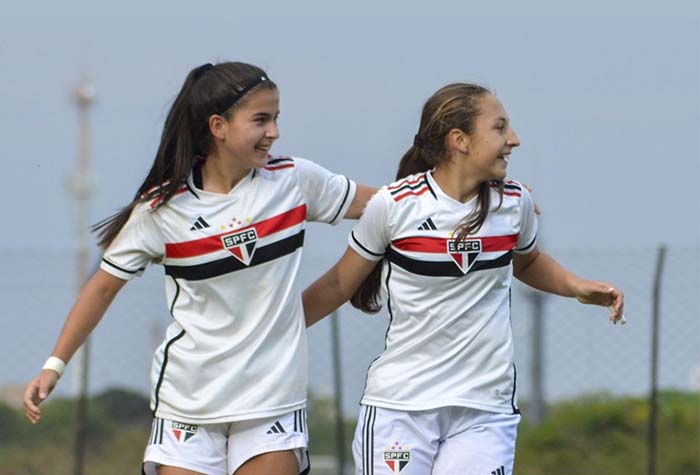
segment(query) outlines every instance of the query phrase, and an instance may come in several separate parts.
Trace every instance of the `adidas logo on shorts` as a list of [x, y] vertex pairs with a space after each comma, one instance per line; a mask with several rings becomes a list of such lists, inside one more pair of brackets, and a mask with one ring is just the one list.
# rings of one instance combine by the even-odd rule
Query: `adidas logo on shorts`
[[278, 420], [267, 432], [267, 434], [271, 434], [276, 433], [274, 434], [281, 433], [286, 433], [286, 432], [283, 427]]
[[504, 475], [506, 474], [504, 466], [502, 466], [498, 468], [492, 471], [491, 470], [491, 475]]

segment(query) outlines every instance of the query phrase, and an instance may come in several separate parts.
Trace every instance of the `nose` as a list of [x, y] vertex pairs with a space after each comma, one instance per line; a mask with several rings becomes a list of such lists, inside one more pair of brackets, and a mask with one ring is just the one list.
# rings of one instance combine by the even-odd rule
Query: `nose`
[[520, 145], [520, 141], [517, 135], [514, 130], [510, 128], [508, 137], [506, 141], [507, 145], [508, 145], [514, 148], [519, 146]]
[[278, 123], [277, 125], [276, 121], [271, 121], [270, 124], [267, 129], [266, 133], [266, 137], [270, 139], [274, 140], [278, 139], [280, 135]]

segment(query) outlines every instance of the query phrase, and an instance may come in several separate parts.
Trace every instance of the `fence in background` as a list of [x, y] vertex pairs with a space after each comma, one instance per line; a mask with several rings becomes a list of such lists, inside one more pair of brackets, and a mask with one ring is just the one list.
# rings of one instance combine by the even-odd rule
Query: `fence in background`
[[[652, 298], [657, 249], [554, 252], [558, 260], [581, 276], [614, 282], [625, 292], [627, 325], [621, 327], [608, 324], [606, 309], [583, 306], [569, 299], [546, 296], [537, 301], [529, 290], [518, 284], [513, 287], [512, 321], [515, 340], [519, 398], [522, 406], [535, 408], [537, 399], [550, 403], [589, 394], [648, 395], [650, 388], [652, 337]], [[0, 398], [16, 402], [21, 386], [35, 374], [52, 348], [74, 296], [73, 281], [73, 255], [68, 253], [5, 250], [0, 253], [7, 270], [0, 278], [0, 303], [5, 311], [0, 319], [5, 337], [0, 349], [3, 370], [0, 374]], [[143, 278], [126, 286], [93, 335], [89, 379], [92, 394], [111, 387], [127, 388], [147, 395], [151, 357], [170, 320], [164, 298], [161, 270], [153, 267]], [[660, 288], [660, 319], [658, 329], [658, 379], [660, 388], [700, 391], [700, 248], [671, 248], [667, 252]], [[346, 419], [355, 418], [368, 364], [383, 350], [387, 320], [384, 312], [372, 317], [363, 315], [346, 306], [339, 310], [336, 333], [332, 332], [331, 319], [324, 320], [309, 331], [310, 355], [310, 389], [317, 400], [332, 400], [340, 389], [342, 405], [329, 404], [329, 411], [338, 406]], [[330, 260], [308, 255], [302, 270], [301, 282], [308, 282], [331, 265]], [[70, 366], [56, 393], [71, 396], [76, 391], [75, 369]], [[319, 465], [327, 464], [337, 471], [338, 459], [319, 458]], [[342, 383], [333, 377], [339, 366], [342, 370]], [[525, 410], [524, 418], [538, 416]], [[333, 365], [334, 347], [339, 365]], [[341, 437], [339, 431], [327, 437]], [[350, 445], [348, 433], [344, 445]]]

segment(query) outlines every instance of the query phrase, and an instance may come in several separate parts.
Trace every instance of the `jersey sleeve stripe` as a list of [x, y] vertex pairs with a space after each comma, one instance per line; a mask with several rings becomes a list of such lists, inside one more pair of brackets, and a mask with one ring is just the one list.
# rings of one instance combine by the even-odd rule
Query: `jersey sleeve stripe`
[[398, 196], [393, 197], [396, 202], [398, 202], [404, 199], [409, 196], [419, 196], [430, 190], [430, 188], [426, 186], [425, 185], [422, 189], [414, 191], [410, 191], [406, 192], [405, 193]]
[[279, 157], [277, 158], [269, 159], [267, 163], [268, 166], [271, 165], [277, 164], [282, 162], [293, 163], [293, 159], [289, 157]]
[[535, 243], [537, 239], [537, 235], [535, 235], [535, 236], [531, 241], [530, 243], [523, 247], [515, 249], [517, 252], [521, 252], [529, 250]]
[[116, 269], [122, 272], [129, 274], [136, 274], [145, 270], [145, 267], [140, 268], [136, 270], [128, 270], [115, 264], [111, 262], [105, 258], [104, 257], [101, 261]]
[[181, 258], [194, 257], [219, 251], [224, 248], [220, 238], [233, 232], [239, 232], [253, 228], [255, 229], [259, 238], [264, 237], [291, 227], [301, 223], [306, 219], [307, 210], [306, 205], [301, 205], [288, 211], [259, 222], [247, 226], [243, 228], [232, 230], [212, 236], [191, 241], [176, 243], [166, 243], [165, 248], [167, 258]]
[[345, 176], [346, 184], [346, 188], [344, 196], [339, 207], [337, 211], [333, 217], [330, 222], [333, 223], [338, 219], [339, 215], [344, 208], [350, 192], [351, 186], [350, 180], [346, 177]]
[[371, 255], [375, 256], [380, 257], [384, 256], [384, 253], [376, 253], [371, 251], [361, 243], [360, 242], [356, 237], [354, 233], [354, 231], [351, 231], [351, 236], [353, 240], [362, 250]]
[[[154, 209], [163, 201], [164, 197], [164, 195], [159, 195], [159, 196], [152, 200], [149, 204], [150, 209]], [[175, 196], [181, 194], [187, 191], [188, 191], [189, 187], [185, 185], [181, 187], [172, 195]]]
[[408, 184], [409, 185], [418, 183], [425, 178], [425, 173], [422, 173], [412, 180], [406, 179], [399, 182], [398, 183], [387, 186], [387, 189], [390, 191], [401, 187]]
[[267, 166], [266, 165], [265, 170], [271, 171], [275, 171], [283, 169], [292, 168], [295, 166], [292, 162], [291, 164], [284, 164], [277, 166]]

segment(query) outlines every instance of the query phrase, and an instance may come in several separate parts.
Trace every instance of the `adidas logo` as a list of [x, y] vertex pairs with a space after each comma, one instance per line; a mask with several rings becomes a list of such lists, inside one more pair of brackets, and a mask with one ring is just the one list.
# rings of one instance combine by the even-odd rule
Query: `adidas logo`
[[504, 466], [500, 466], [502, 467], [496, 469], [491, 472], [491, 475], [504, 475], [506, 474]]
[[418, 230], [437, 230], [437, 228], [433, 222], [431, 218], [429, 218], [421, 224], [422, 225], [418, 227]]
[[278, 433], [284, 433], [286, 432], [278, 420], [267, 432], [267, 434]]
[[199, 216], [197, 218], [192, 221], [192, 226], [190, 229], [190, 231], [200, 230], [205, 228], [209, 228], [210, 226], [204, 219], [203, 217]]

